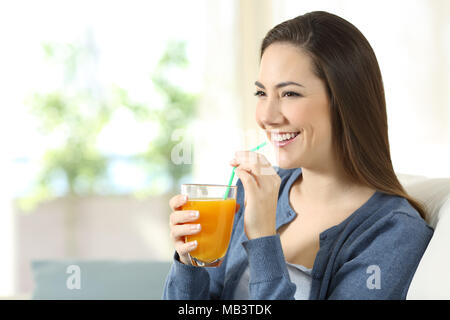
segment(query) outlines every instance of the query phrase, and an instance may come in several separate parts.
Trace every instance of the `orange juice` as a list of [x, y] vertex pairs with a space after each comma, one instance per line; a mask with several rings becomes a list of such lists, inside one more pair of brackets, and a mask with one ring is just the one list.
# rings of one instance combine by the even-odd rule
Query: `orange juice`
[[185, 236], [185, 242], [197, 240], [198, 245], [196, 249], [190, 252], [190, 256], [207, 263], [212, 262], [225, 256], [229, 243], [232, 231], [236, 205], [236, 200], [231, 198], [225, 200], [221, 199], [210, 198], [206, 199], [198, 199], [188, 200], [186, 204], [182, 206], [182, 210], [195, 210], [199, 211], [199, 218], [194, 223], [201, 223], [201, 230], [198, 234]]

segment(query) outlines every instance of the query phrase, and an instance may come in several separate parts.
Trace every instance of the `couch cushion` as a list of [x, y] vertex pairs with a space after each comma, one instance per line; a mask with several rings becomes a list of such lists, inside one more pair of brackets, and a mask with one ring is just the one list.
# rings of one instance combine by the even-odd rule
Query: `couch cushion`
[[401, 175], [399, 179], [409, 194], [423, 203], [426, 213], [426, 219], [429, 225], [435, 229], [434, 234], [427, 248], [415, 273], [408, 291], [407, 299], [450, 299], [450, 276], [447, 271], [450, 270], [450, 254], [448, 248], [450, 241], [450, 179], [433, 179], [420, 177]]
[[401, 174], [397, 175], [400, 181], [409, 195], [418, 200], [424, 205], [426, 213], [426, 220], [429, 225], [434, 228], [436, 227], [438, 221], [443, 215], [448, 214], [448, 210], [443, 210], [444, 205], [447, 203], [450, 197], [450, 179], [446, 178], [437, 179], [433, 179], [420, 176], [416, 176]]
[[[34, 282], [33, 299], [74, 299], [79, 300], [100, 299], [161, 299], [165, 279], [172, 262], [144, 261], [74, 260], [38, 260], [31, 263]], [[80, 288], [76, 289], [77, 280], [76, 275], [79, 275]]]

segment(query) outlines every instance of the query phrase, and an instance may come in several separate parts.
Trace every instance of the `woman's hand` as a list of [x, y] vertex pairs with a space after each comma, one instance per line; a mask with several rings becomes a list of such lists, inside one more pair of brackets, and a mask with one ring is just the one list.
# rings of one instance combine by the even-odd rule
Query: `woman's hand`
[[[181, 210], [181, 208], [188, 200], [186, 196], [180, 194], [173, 197], [169, 200], [169, 205], [172, 211], [169, 218], [170, 234], [171, 239], [182, 263], [185, 264], [191, 265], [188, 253], [196, 249], [197, 245], [197, 241], [191, 241], [185, 244], [185, 236], [199, 233], [202, 225], [193, 223], [199, 218], [199, 212], [190, 210]], [[236, 213], [240, 207], [238, 203], [236, 206]]]
[[185, 236], [198, 233], [201, 229], [201, 225], [191, 223], [198, 219], [199, 215], [199, 211], [181, 210], [181, 206], [187, 202], [187, 196], [181, 195], [182, 194], [172, 197], [169, 201], [169, 205], [173, 212], [170, 215], [169, 222], [171, 239], [182, 263], [190, 265], [191, 264], [188, 253], [197, 248], [197, 241], [192, 241], [185, 243]]
[[255, 152], [247, 151], [240, 151], [235, 153], [235, 158], [229, 164], [236, 167], [235, 172], [240, 179], [244, 187], [245, 193], [245, 198], [244, 227], [246, 235], [250, 239], [266, 236], [276, 235], [276, 210], [281, 179], [264, 155]]

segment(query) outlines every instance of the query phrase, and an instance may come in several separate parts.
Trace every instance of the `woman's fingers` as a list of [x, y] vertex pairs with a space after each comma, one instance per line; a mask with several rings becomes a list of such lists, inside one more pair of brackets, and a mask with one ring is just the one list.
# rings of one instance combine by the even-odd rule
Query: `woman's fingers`
[[238, 167], [235, 171], [236, 174], [240, 179], [243, 185], [245, 190], [246, 190], [245, 197], [247, 197], [247, 193], [250, 193], [257, 192], [258, 187], [258, 183], [257, 178], [246, 170], [245, 170], [240, 167]]
[[178, 253], [180, 257], [180, 258], [184, 264], [190, 264], [188, 260], [187, 254], [196, 249], [197, 245], [197, 241], [192, 241], [185, 243], [184, 240], [179, 240], [175, 242], [175, 249]]
[[173, 225], [171, 228], [170, 235], [172, 239], [176, 240], [180, 238], [184, 238], [184, 236], [189, 235], [197, 234], [201, 229], [201, 225], [199, 224], [180, 224], [176, 225]]
[[[257, 187], [261, 187], [264, 185], [271, 184], [274, 179], [279, 176], [264, 155], [255, 152], [247, 151], [240, 151], [235, 153], [236, 158], [230, 161], [230, 165], [236, 167], [235, 172], [239, 177], [245, 186], [249, 185], [250, 189], [254, 183]], [[249, 174], [242, 173], [238, 173], [239, 170], [244, 170]], [[253, 177], [253, 181], [249, 179]]]
[[183, 210], [179, 211], [176, 211], [172, 212], [169, 218], [169, 221], [171, 226], [183, 223], [191, 222], [197, 220], [199, 216], [199, 212], [194, 210]]
[[187, 202], [187, 196], [179, 194], [173, 197], [169, 200], [169, 205], [172, 211], [175, 211], [179, 209], [183, 205]]
[[235, 167], [235, 173], [239, 176], [245, 190], [244, 207], [245, 205], [244, 222], [244, 230], [248, 238], [251, 239], [263, 236], [276, 234], [275, 223], [277, 200], [281, 178], [263, 155], [255, 152], [247, 151], [236, 152], [236, 159], [232, 160], [229, 164]]
[[174, 245], [175, 249], [179, 256], [180, 261], [185, 264], [191, 264], [188, 255], [188, 253], [196, 249], [197, 245], [197, 241], [192, 241], [185, 243], [185, 236], [196, 234], [202, 229], [200, 224], [191, 223], [199, 218], [199, 212], [194, 210], [180, 210], [183, 205], [188, 201], [187, 196], [181, 195], [176, 195], [169, 200], [169, 205], [173, 212], [169, 215], [170, 236]]
[[193, 223], [199, 216], [198, 211], [184, 210], [186, 211], [176, 211], [171, 214], [169, 219], [170, 229], [170, 237], [174, 245], [175, 249], [179, 256], [180, 261], [184, 264], [191, 264], [188, 253], [196, 249], [197, 245], [197, 241], [192, 241], [185, 243], [185, 237], [189, 235], [193, 235], [198, 233], [201, 229], [201, 225]]
[[237, 151], [235, 154], [235, 158], [239, 163], [246, 162], [252, 164], [257, 164], [261, 166], [271, 166], [270, 162], [267, 159], [263, 154], [257, 152], [251, 151]]
[[247, 171], [253, 175], [256, 176], [272, 175], [276, 173], [270, 163], [265, 157], [265, 156], [256, 152], [246, 151], [239, 151], [235, 153], [235, 158], [230, 163], [230, 165], [241, 168]]

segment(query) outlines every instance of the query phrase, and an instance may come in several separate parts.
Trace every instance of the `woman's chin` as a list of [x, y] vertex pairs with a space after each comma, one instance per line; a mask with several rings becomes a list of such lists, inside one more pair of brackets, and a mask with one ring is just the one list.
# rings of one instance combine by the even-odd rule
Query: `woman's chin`
[[301, 166], [298, 161], [292, 161], [292, 159], [278, 159], [277, 161], [277, 165], [279, 168], [286, 169], [292, 169], [301, 167]]
[[279, 168], [284, 169], [292, 169], [299, 168], [299, 166], [295, 165], [278, 165]]
[[303, 155], [298, 152], [296, 152], [294, 157], [292, 150], [288, 150], [291, 152], [286, 152], [286, 150], [281, 150], [277, 148], [274, 149], [275, 156], [274, 158], [275, 162], [279, 168], [286, 169], [290, 169], [302, 167], [302, 163], [303, 161], [301, 160], [302, 156]]

